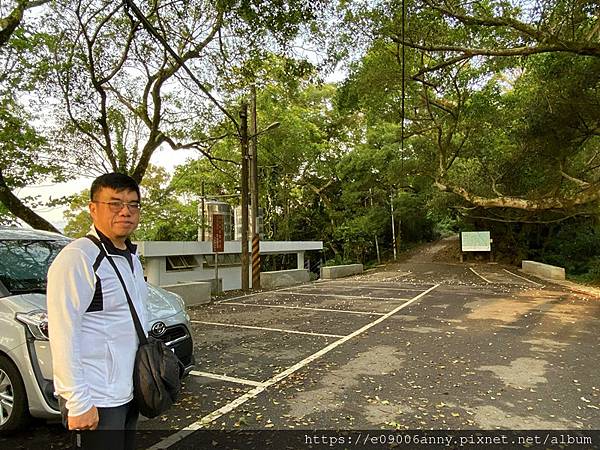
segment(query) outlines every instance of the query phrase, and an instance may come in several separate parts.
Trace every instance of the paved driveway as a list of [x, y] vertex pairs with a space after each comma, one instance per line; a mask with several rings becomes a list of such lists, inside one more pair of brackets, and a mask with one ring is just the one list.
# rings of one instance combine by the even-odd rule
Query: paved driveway
[[[184, 397], [166, 416], [142, 422], [140, 440], [143, 448], [203, 448], [221, 445], [205, 433], [193, 433], [199, 429], [221, 430], [403, 429], [557, 429], [600, 429], [600, 390], [598, 352], [600, 341], [600, 299], [569, 291], [496, 264], [441, 264], [408, 262], [347, 279], [327, 281], [229, 299], [191, 310], [197, 369], [185, 382]], [[66, 443], [59, 426], [39, 425], [33, 439], [30, 433], [12, 438], [12, 444], [26, 446], [45, 439], [58, 449]]]

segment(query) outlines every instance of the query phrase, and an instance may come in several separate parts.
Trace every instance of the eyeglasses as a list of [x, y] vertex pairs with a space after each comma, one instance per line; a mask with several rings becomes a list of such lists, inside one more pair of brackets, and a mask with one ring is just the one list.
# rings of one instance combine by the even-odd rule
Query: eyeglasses
[[138, 202], [134, 202], [112, 201], [108, 202], [98, 201], [91, 201], [95, 203], [107, 204], [111, 212], [116, 213], [122, 210], [124, 206], [127, 206], [129, 213], [138, 213], [141, 208], [141, 204]]

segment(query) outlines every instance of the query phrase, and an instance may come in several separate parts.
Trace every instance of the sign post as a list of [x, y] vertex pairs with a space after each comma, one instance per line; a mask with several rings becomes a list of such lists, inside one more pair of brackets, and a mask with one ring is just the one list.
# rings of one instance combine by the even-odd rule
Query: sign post
[[219, 253], [224, 252], [224, 214], [212, 214], [212, 250], [214, 254], [215, 262], [215, 270], [216, 292], [218, 295], [220, 292], [218, 270], [218, 259]]

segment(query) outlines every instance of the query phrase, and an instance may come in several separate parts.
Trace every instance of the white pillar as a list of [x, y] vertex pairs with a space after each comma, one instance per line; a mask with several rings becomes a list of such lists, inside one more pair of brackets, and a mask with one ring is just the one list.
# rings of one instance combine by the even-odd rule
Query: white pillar
[[303, 269], [304, 267], [304, 251], [299, 251], [301, 252], [297, 252], [297, 269]]
[[146, 258], [146, 268], [145, 273], [147, 280], [147, 282], [152, 284], [156, 286], [160, 286], [161, 261], [167, 257], [150, 257]]

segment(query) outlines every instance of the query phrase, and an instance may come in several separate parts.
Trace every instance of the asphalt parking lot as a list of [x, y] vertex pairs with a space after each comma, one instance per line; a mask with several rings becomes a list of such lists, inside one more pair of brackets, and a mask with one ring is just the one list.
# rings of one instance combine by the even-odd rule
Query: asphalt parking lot
[[[600, 342], [600, 300], [592, 296], [573, 292], [496, 264], [399, 264], [343, 280], [321, 281], [285, 289], [223, 299], [210, 305], [191, 309], [197, 368], [185, 381], [182, 400], [165, 416], [140, 422], [140, 448], [205, 448], [200, 430], [263, 430], [484, 429], [596, 430], [600, 428], [600, 365], [596, 357]], [[69, 442], [59, 424], [37, 424], [31, 431], [0, 440], [14, 448], [64, 448]], [[213, 441], [211, 447], [222, 447]]]

